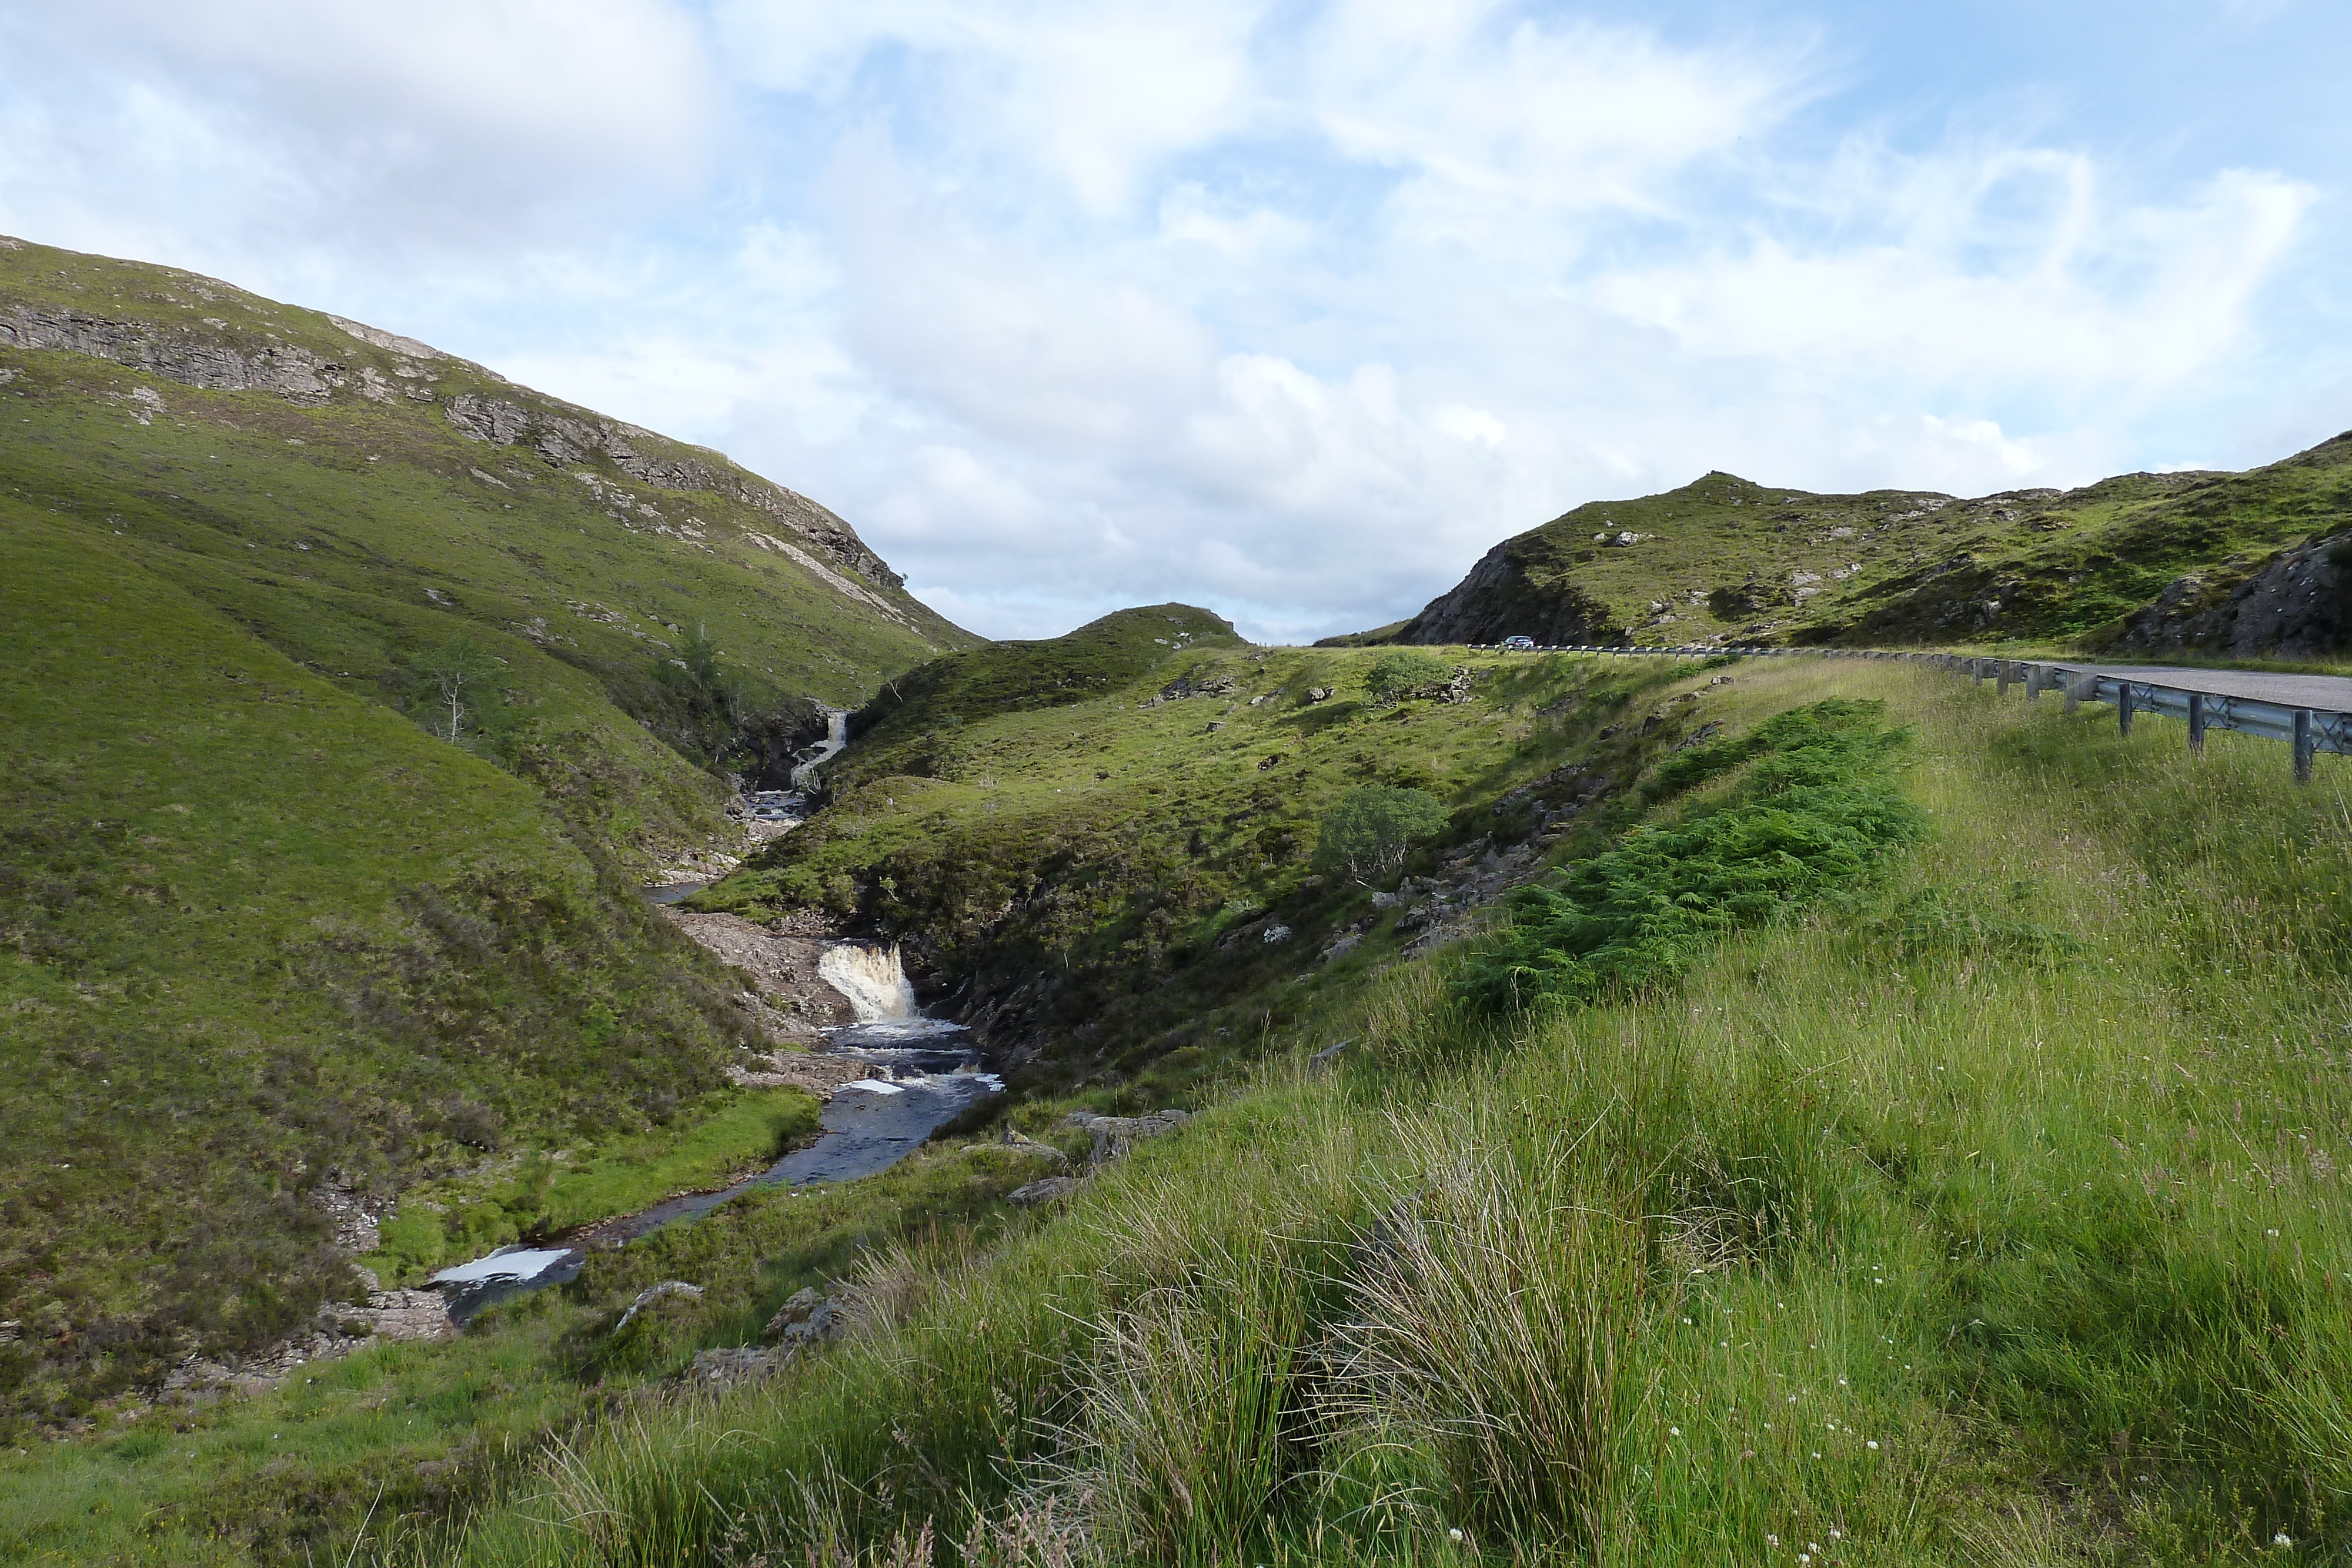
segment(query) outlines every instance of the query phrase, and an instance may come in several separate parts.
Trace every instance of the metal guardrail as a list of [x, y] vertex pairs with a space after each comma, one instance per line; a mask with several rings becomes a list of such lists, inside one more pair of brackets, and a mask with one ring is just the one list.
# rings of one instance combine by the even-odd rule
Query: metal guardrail
[[1925, 663], [1972, 676], [1979, 683], [1993, 678], [2003, 695], [2011, 685], [2023, 685], [2027, 697], [2037, 700], [2045, 691], [2061, 691], [2069, 714], [2086, 702], [2113, 704], [2122, 733], [2129, 735], [2135, 716], [2142, 712], [2186, 720], [2189, 748], [2201, 752], [2207, 731], [2218, 729], [2285, 741], [2291, 746], [2294, 775], [2298, 782], [2310, 782], [2315, 752], [2352, 755], [2352, 713], [2189, 690], [2053, 662], [1994, 659], [1968, 655], [1895, 651], [1700, 645], [1672, 647], [1567, 645], [1508, 651], [1490, 644], [1480, 651], [1560, 652], [1619, 656], [1701, 658], [1727, 654], [1747, 657], [1819, 657]]

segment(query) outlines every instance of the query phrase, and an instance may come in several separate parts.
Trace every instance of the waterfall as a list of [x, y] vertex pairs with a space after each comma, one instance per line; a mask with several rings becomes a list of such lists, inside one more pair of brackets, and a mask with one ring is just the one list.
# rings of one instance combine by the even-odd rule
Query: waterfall
[[917, 1017], [916, 994], [902, 969], [898, 947], [873, 948], [842, 942], [823, 953], [817, 967], [819, 977], [849, 1000], [861, 1024]]
[[841, 751], [847, 743], [847, 711], [827, 709], [828, 728], [825, 739], [816, 747], [805, 759], [796, 764], [790, 773], [790, 783], [794, 789], [805, 792], [816, 786], [816, 769]]

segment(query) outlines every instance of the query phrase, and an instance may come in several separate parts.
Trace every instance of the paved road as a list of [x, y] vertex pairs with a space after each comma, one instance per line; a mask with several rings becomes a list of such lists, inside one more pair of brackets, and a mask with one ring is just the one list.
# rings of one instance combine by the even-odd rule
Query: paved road
[[2121, 665], [2032, 661], [2053, 664], [2057, 667], [2188, 690], [2331, 712], [2352, 712], [2352, 677], [2347, 677], [2144, 665]]

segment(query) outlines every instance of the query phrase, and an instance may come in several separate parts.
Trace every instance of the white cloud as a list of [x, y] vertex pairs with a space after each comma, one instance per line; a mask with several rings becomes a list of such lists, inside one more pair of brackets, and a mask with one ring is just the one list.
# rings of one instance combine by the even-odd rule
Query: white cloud
[[1674, 49], [1647, 30], [1573, 21], [1549, 25], [1490, 0], [1343, 0], [1327, 9], [1307, 47], [1307, 105], [1319, 125], [1348, 156], [1410, 169], [1422, 178], [1408, 194], [1423, 215], [1472, 204], [1522, 211], [1553, 206], [1657, 208], [1669, 204], [1664, 182], [1696, 161], [1725, 151], [1772, 123], [1801, 100], [1804, 76], [1791, 52], [1745, 40], [1734, 47]]
[[[1695, 259], [1616, 269], [1594, 280], [1594, 298], [1626, 319], [1663, 329], [1685, 350], [1711, 358], [1753, 357], [1832, 374], [1901, 375], [1922, 392], [2030, 386], [2073, 394], [2146, 395], [2207, 368], [2242, 337], [2248, 304], [2292, 240], [2315, 193], [2278, 175], [2233, 171], [2171, 206], [2124, 205], [2105, 197], [2088, 158], [2022, 149], [1872, 162], [1873, 189], [1837, 192], [1836, 207], [1876, 219], [1861, 236], [1847, 230], [1788, 241], [1766, 231]], [[2032, 216], [1990, 200], [2029, 185]]]
[[1089, 211], [1112, 212], [1128, 203], [1139, 178], [1156, 162], [1236, 128], [1250, 113], [1248, 47], [1264, 5], [1199, 0], [1181, 5], [1076, 0], [1025, 0], [1017, 5], [893, 0], [850, 7], [810, 0], [726, 0], [717, 13], [730, 48], [748, 80], [785, 91], [843, 95], [860, 63], [879, 47], [897, 47], [924, 57], [925, 76], [944, 92], [954, 140], [1054, 172]]
[[1203, 601], [1265, 635], [1309, 635], [1395, 618], [1444, 588], [1491, 543], [1581, 501], [1670, 487], [1715, 466], [1812, 489], [1912, 485], [1969, 492], [2069, 481], [2297, 430], [2346, 400], [2328, 338], [2279, 348], [2278, 280], [2310, 267], [2320, 181], [2228, 158], [2163, 177], [2124, 139], [2064, 145], [2032, 129], [1949, 131], [1864, 92], [1871, 69], [1835, 34], [1599, 23], [1551, 0], [875, 1], [859, 6], [788, 0], [441, 0], [312, 6], [284, 0], [94, 0], [0, 15], [0, 229], [184, 264], [417, 334], [604, 411], [714, 445], [841, 510], [940, 609], [987, 632], [1050, 632], [1129, 601]]
[[61, 243], [130, 251], [236, 274], [248, 286], [350, 289], [355, 277], [400, 276], [413, 287], [417, 264], [510, 262], [518, 242], [544, 246], [577, 225], [631, 220], [668, 208], [695, 185], [719, 124], [712, 74], [699, 24], [667, 0], [369, 0], [321, 6], [292, 0], [225, 0], [195, 7], [156, 0], [86, 0], [71, 5], [14, 8], [0, 24], [0, 220]]

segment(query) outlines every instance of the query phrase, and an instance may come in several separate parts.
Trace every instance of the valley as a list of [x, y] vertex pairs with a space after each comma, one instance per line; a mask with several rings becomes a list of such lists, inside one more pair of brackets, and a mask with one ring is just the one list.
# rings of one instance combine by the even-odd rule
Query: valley
[[[2248, 474], [2130, 475], [2067, 493], [1807, 495], [1715, 474], [1667, 495], [1590, 506], [1501, 544], [1417, 617], [1311, 647], [1255, 645], [1213, 609], [1140, 605], [1037, 642], [985, 643], [925, 608], [842, 517], [721, 456], [543, 396], [416, 341], [175, 270], [0, 243], [0, 1557], [37, 1563], [563, 1564], [1687, 1562], [2192, 1563], [2341, 1552], [2352, 1206], [2344, 1180], [2352, 891], [2340, 757], [2298, 786], [2272, 741], [2219, 731], [2193, 756], [2177, 733], [1891, 660], [1742, 657], [1727, 643], [2126, 661], [2222, 692], [2341, 674], [2352, 457], [2345, 437]], [[1643, 658], [1487, 647], [1506, 637], [1689, 651]]]

